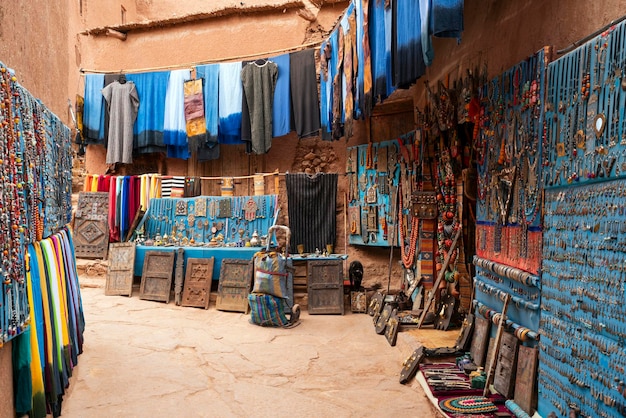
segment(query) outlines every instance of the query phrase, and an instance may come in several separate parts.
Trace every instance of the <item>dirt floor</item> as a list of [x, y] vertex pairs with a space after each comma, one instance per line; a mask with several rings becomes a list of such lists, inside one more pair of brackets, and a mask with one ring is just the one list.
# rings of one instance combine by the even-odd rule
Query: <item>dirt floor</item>
[[[247, 314], [217, 311], [213, 301], [208, 310], [178, 306], [139, 299], [137, 288], [132, 297], [105, 296], [106, 262], [83, 262], [79, 262], [83, 305], [86, 321], [84, 353], [80, 356], [63, 403], [62, 416], [67, 417], [176, 417], [181, 416], [216, 417], [376, 417], [399, 416], [440, 417], [415, 379], [410, 384], [402, 385], [398, 382], [402, 362], [419, 343], [419, 334], [401, 332], [396, 347], [391, 347], [385, 338], [375, 333], [371, 317], [365, 314], [325, 315], [310, 315], [303, 311], [300, 326], [290, 329], [262, 328], [249, 323]], [[441, 338], [442, 331], [422, 330], [420, 335], [427, 339]], [[454, 341], [457, 333], [449, 331], [443, 341]]]

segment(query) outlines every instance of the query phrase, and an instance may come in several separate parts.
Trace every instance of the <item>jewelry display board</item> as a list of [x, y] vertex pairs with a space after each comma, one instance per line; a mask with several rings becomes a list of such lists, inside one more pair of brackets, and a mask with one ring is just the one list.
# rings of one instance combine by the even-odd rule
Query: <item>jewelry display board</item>
[[140, 289], [140, 299], [159, 301], [168, 303], [170, 298], [172, 279], [175, 257], [175, 253], [171, 252], [162, 252], [150, 251], [146, 253]]
[[40, 241], [60, 231], [70, 222], [72, 214], [72, 148], [73, 132], [54, 114], [20, 85], [14, 71], [0, 62], [0, 147], [0, 175], [3, 179], [0, 189], [0, 243], [3, 253], [0, 269], [3, 279], [0, 283], [0, 347], [29, 328], [29, 311], [26, 280], [26, 268], [29, 264], [26, 254], [28, 245]]
[[578, 406], [584, 415], [616, 416], [626, 409], [626, 401], [622, 393], [624, 386], [617, 383], [623, 380], [626, 363], [626, 328], [624, 324], [626, 309], [624, 302], [624, 252], [626, 248], [626, 214], [622, 208], [626, 193], [626, 180], [620, 179], [599, 183], [549, 189], [546, 194], [543, 271], [539, 355], [539, 390], [538, 411], [543, 415], [550, 411], [566, 412], [571, 404]]
[[538, 274], [541, 257], [542, 166], [545, 146], [543, 101], [546, 79], [546, 51], [541, 50], [485, 84], [481, 91], [481, 115], [475, 128], [478, 180], [476, 217], [477, 251], [478, 256]]
[[181, 306], [200, 307], [205, 309], [209, 308], [211, 289], [214, 257], [206, 259], [199, 259], [191, 258], [187, 260], [186, 270]]
[[149, 241], [157, 245], [200, 246], [221, 246], [242, 247], [253, 238], [255, 231], [260, 236], [274, 223], [278, 208], [277, 201], [278, 195], [264, 195], [260, 196], [230, 196], [226, 197], [202, 196], [191, 198], [164, 198], [152, 199], [148, 210], [139, 224], [137, 238], [140, 242], [144, 243]]
[[251, 260], [235, 259], [222, 259], [216, 303], [216, 308], [219, 310], [241, 312], [248, 314], [249, 310], [248, 295], [251, 289], [253, 274], [253, 264]]
[[125, 243], [111, 243], [109, 246], [109, 252], [108, 271], [105, 290], [105, 296], [114, 295], [131, 296], [134, 277], [133, 269], [135, 256], [135, 242], [127, 242]]
[[108, 250], [109, 240], [108, 218], [107, 217], [109, 205], [109, 194], [105, 192], [80, 192], [74, 219], [75, 243], [76, 256], [80, 258], [95, 258], [106, 259]]
[[398, 140], [413, 150], [414, 133], [394, 141], [386, 141], [362, 145], [348, 148], [348, 162], [347, 166], [348, 188], [347, 198], [348, 202], [348, 229], [350, 234], [349, 239], [350, 244], [387, 247], [391, 245], [397, 245], [397, 229], [394, 229], [394, 211], [396, 207], [393, 203], [394, 193], [397, 189], [401, 170], [409, 170], [412, 174], [412, 166], [407, 162], [402, 165], [399, 161]]

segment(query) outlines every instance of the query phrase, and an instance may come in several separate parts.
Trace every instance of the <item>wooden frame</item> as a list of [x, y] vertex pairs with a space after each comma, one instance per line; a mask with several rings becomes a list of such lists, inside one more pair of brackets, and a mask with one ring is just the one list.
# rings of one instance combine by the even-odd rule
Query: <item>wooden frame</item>
[[105, 290], [105, 295], [110, 296], [132, 296], [132, 291], [134, 278], [135, 242], [126, 242], [124, 243], [111, 243], [109, 246], [109, 256], [108, 269]]
[[248, 296], [252, 285], [253, 269], [253, 264], [251, 260], [237, 259], [223, 259], [221, 264], [218, 288], [218, 293], [216, 301], [216, 308], [219, 310], [248, 313], [249, 309]]
[[191, 258], [187, 259], [185, 278], [181, 306], [201, 307], [208, 310], [210, 299], [213, 267], [214, 265], [214, 257], [209, 258]]
[[175, 256], [175, 252], [147, 251], [145, 254], [143, 270], [140, 289], [140, 299], [159, 301], [169, 303], [172, 283], [172, 279]]

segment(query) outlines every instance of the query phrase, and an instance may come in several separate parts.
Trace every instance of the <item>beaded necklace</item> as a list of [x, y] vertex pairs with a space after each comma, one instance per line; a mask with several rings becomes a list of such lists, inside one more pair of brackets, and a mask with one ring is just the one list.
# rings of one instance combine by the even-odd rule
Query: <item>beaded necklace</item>
[[[439, 264], [443, 265], [447, 254], [452, 246], [452, 240], [459, 228], [456, 189], [456, 182], [450, 161], [448, 149], [441, 152], [441, 161], [438, 179], [439, 181], [439, 192], [437, 196], [439, 211], [438, 225], [437, 232]], [[456, 260], [456, 254], [450, 260]], [[454, 252], [458, 254], [458, 247]]]
[[400, 244], [402, 261], [405, 268], [409, 269], [413, 267], [417, 246], [419, 227], [419, 218], [413, 216], [411, 222], [411, 235], [407, 250], [405, 247], [405, 231], [403, 227], [403, 206], [402, 187], [401, 182], [398, 185], [398, 196], [399, 200], [398, 211], [398, 228], [400, 232]]

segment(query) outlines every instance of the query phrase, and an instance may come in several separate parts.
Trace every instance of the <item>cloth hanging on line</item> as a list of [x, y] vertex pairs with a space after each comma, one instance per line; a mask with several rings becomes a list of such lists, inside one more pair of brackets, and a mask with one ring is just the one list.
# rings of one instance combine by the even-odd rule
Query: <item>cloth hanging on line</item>
[[315, 64], [314, 49], [309, 49], [290, 54], [290, 85], [291, 93], [292, 111], [294, 122], [294, 127], [299, 138], [308, 137], [318, 135], [320, 127], [320, 112]]
[[464, 0], [432, 0], [430, 21], [431, 33], [435, 36], [445, 38], [455, 38], [460, 41], [461, 35], [464, 28], [464, 19], [463, 15], [464, 9]]
[[373, 86], [372, 91], [374, 104], [380, 103], [386, 99], [394, 90], [392, 75], [391, 49], [392, 41], [391, 33], [392, 13], [391, 7], [385, 7], [385, 2], [381, 1], [374, 1], [370, 10], [370, 20], [369, 24], [370, 32], [370, 37]]
[[420, 10], [418, 2], [408, 1], [410, 2], [392, 2], [392, 31], [395, 35], [392, 39], [392, 50], [393, 82], [396, 87], [404, 89], [415, 83], [425, 72], [425, 64], [422, 50]]
[[208, 65], [203, 65], [196, 67], [196, 71], [197, 77], [203, 79], [203, 86], [206, 132], [205, 142], [200, 145], [197, 156], [199, 162], [218, 159], [220, 155], [220, 150], [218, 142], [219, 108], [218, 110], [219, 94], [219, 64], [212, 64]]
[[292, 130], [291, 123], [291, 104], [290, 81], [290, 59], [289, 54], [283, 54], [269, 59], [276, 64], [278, 68], [278, 76], [274, 92], [272, 108], [272, 136], [275, 137], [286, 135]]
[[139, 105], [139, 98], [134, 82], [127, 82], [123, 84], [117, 81], [115, 81], [102, 89], [102, 93], [106, 101], [110, 116], [107, 147], [106, 162], [108, 164], [122, 163], [127, 164], [132, 164], [133, 140], [133, 126], [137, 116]]
[[[73, 240], [71, 234], [66, 228], [58, 233], [42, 241], [28, 245], [29, 263], [26, 278], [28, 282], [31, 323], [30, 336], [19, 343], [29, 344], [30, 358], [31, 388], [32, 409], [29, 415], [35, 418], [44, 418], [48, 411], [55, 417], [61, 416], [62, 397], [69, 384], [69, 377], [78, 362], [78, 355], [82, 353], [84, 326], [84, 317], [75, 261]], [[15, 393], [18, 398], [23, 398], [24, 393]], [[17, 391], [24, 390], [24, 385], [19, 385]]]
[[135, 139], [134, 145], [136, 153], [141, 154], [159, 152], [166, 152], [166, 147], [163, 140], [165, 105], [165, 101], [170, 73], [169, 71], [158, 72], [126, 74], [127, 82], [132, 81], [135, 85], [141, 101], [133, 131]]
[[241, 76], [242, 62], [235, 62], [233, 63], [225, 63], [219, 64], [219, 122], [218, 135], [220, 144], [243, 144], [241, 137], [241, 128], [242, 96], [243, 92], [241, 80]]
[[247, 64], [241, 71], [241, 78], [250, 115], [251, 141], [251, 151], [256, 154], [263, 154], [268, 152], [271, 147], [272, 131], [272, 107], [273, 97], [278, 75], [278, 68], [276, 64], [267, 60], [262, 64], [258, 64], [254, 62]]
[[289, 221], [291, 232], [290, 248], [296, 248], [300, 244], [304, 245], [304, 252], [313, 252], [317, 249], [323, 250], [327, 244], [335, 244], [336, 234], [336, 201], [338, 174], [332, 174], [320, 173], [312, 177], [302, 173], [286, 175], [286, 185], [287, 189]]
[[196, 152], [206, 141], [206, 126], [204, 112], [203, 79], [193, 79], [184, 82], [184, 110], [186, 125], [186, 129], [189, 152]]
[[185, 116], [184, 83], [190, 79], [190, 70], [175, 70], [170, 73], [165, 101], [163, 137], [164, 143], [167, 147], [167, 156], [171, 158], [189, 159], [189, 154]]
[[330, 35], [328, 40], [322, 43], [320, 50], [321, 59], [323, 68], [320, 72], [320, 114], [321, 136], [323, 140], [332, 140], [332, 132], [334, 89], [333, 83], [337, 69], [338, 31], [334, 30]]
[[[105, 102], [104, 111], [104, 129], [102, 143], [104, 144], [105, 148], [108, 147], [108, 141], [110, 121], [110, 112], [109, 108]], [[122, 74], [104, 74], [104, 83], [103, 88], [106, 87], [115, 81], [119, 81]]]
[[104, 74], [85, 74], [85, 91], [84, 96], [85, 102], [83, 120], [83, 136], [87, 144], [101, 143], [103, 141], [104, 129], [104, 114], [103, 110], [105, 106], [104, 99], [101, 92], [104, 86]]

